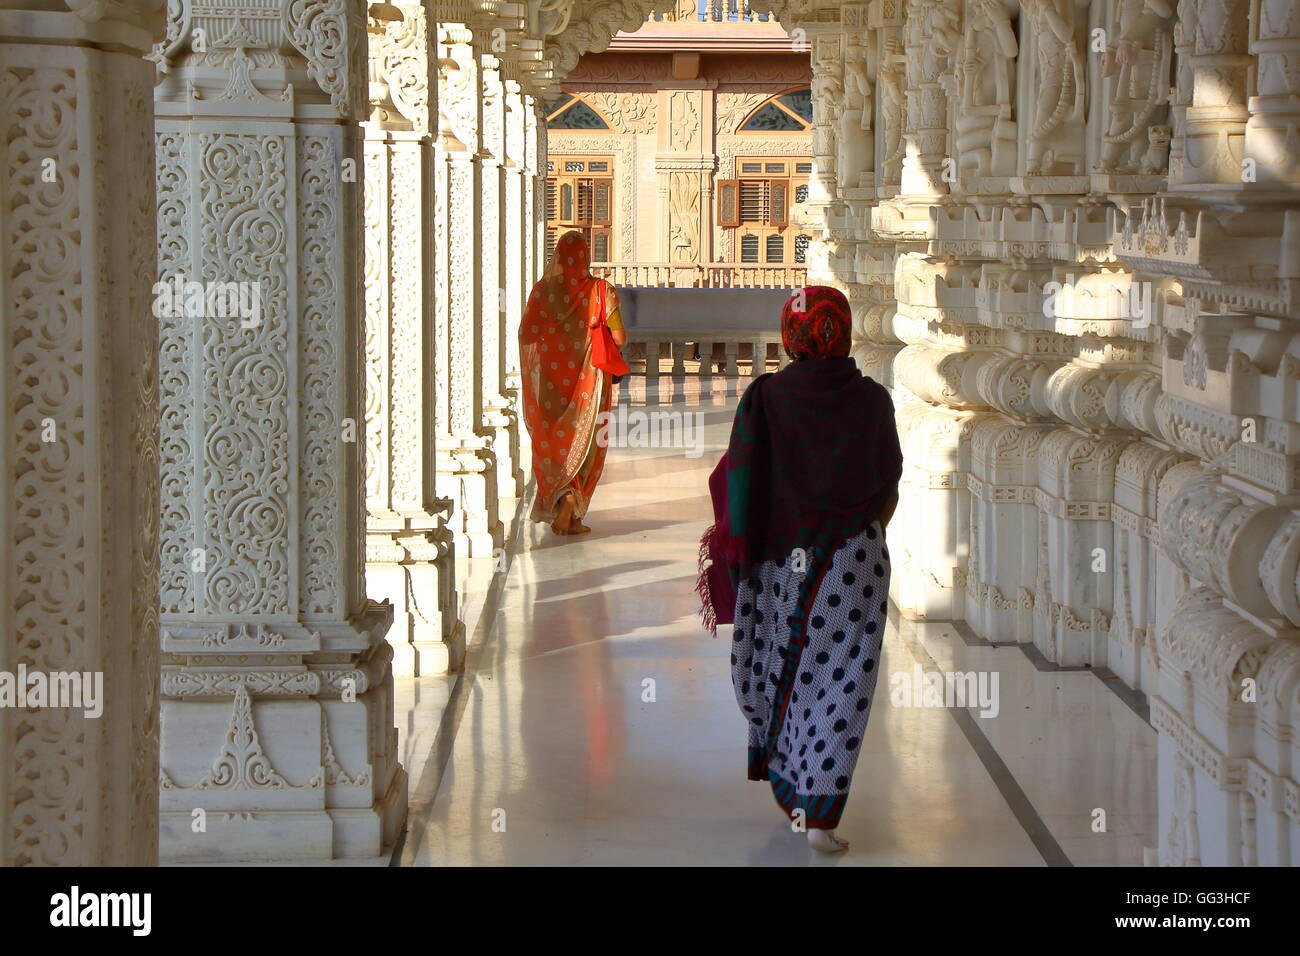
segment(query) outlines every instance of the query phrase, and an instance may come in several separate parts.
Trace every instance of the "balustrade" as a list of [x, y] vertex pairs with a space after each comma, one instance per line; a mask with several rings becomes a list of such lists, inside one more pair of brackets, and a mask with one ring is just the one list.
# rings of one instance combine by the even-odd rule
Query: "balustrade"
[[591, 273], [622, 287], [740, 289], [748, 288], [771, 289], [796, 289], [806, 284], [808, 271], [806, 265], [771, 264], [635, 262], [596, 262], [591, 264]]

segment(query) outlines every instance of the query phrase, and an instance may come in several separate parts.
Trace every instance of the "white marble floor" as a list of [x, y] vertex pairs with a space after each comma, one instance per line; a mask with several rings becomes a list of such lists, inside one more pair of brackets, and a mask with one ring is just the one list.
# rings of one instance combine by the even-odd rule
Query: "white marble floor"
[[[813, 856], [779, 811], [767, 786], [745, 780], [745, 728], [729, 685], [729, 628], [714, 641], [697, 625], [694, 587], [697, 541], [710, 517], [706, 478], [726, 440], [741, 381], [664, 381], [656, 390], [632, 378], [631, 407], [701, 414], [705, 425], [703, 454], [664, 448], [613, 448], [588, 521], [592, 535], [564, 540], [530, 523], [499, 600], [491, 633], [472, 644], [463, 686], [451, 697], [449, 732], [436, 759], [428, 754], [430, 714], [441, 716], [446, 691], [427, 688], [427, 707], [403, 697], [404, 754], [412, 771], [411, 815], [399, 862], [404, 865], [1032, 865], [1142, 864], [1143, 847], [1155, 845], [1154, 731], [1092, 672], [1039, 670], [1019, 648], [969, 644], [951, 624], [914, 625], [894, 618], [885, 639], [884, 675], [936, 669], [997, 672], [1000, 709], [996, 717], [980, 717], [977, 710], [907, 707], [888, 702], [891, 681], [882, 679], [840, 834], [852, 842], [847, 855]], [[1105, 813], [1105, 832], [1094, 832], [1099, 809]], [[440, 779], [425, 769], [446, 764]]]

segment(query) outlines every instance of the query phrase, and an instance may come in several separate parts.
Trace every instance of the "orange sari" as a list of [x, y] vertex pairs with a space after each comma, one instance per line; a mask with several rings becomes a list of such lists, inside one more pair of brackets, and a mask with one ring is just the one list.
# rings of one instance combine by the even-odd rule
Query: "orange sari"
[[[587, 243], [580, 232], [568, 232], [558, 240], [551, 264], [532, 290], [519, 328], [524, 418], [533, 442], [533, 469], [538, 488], [531, 516], [534, 521], [553, 522], [561, 496], [572, 491], [578, 519], [585, 515], [604, 466], [606, 450], [596, 439], [603, 413], [610, 411], [612, 390], [609, 374], [593, 367], [590, 327], [617, 310], [618, 300], [613, 287], [590, 274]], [[605, 285], [603, 316], [599, 285]]]

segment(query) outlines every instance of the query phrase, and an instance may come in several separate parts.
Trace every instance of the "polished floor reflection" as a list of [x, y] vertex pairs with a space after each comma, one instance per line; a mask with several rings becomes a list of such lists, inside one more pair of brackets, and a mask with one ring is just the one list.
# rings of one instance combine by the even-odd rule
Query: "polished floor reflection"
[[[430, 736], [406, 735], [403, 748], [412, 771], [411, 811], [402, 865], [1066, 865], [1140, 865], [1155, 836], [1154, 733], [1138, 713], [1092, 671], [1052, 669], [1014, 647], [987, 645], [951, 624], [914, 625], [891, 616], [877, 698], [840, 835], [852, 842], [848, 854], [815, 856], [780, 814], [767, 787], [745, 780], [745, 729], [729, 684], [728, 628], [714, 641], [697, 625], [694, 587], [697, 542], [710, 517], [706, 478], [725, 443], [741, 381], [663, 379], [657, 387], [633, 377], [622, 399], [633, 409], [699, 414], [704, 426], [702, 447], [614, 447], [589, 517], [592, 535], [566, 540], [532, 524], [479, 637], [445, 719], [440, 715], [445, 693], [424, 694], [447, 733], [439, 755], [413, 754]], [[892, 679], [935, 670], [997, 673], [998, 714], [982, 718], [977, 708], [909, 706], [889, 701]], [[429, 728], [410, 689], [399, 700], [399, 725]], [[435, 762], [441, 775], [421, 770]]]

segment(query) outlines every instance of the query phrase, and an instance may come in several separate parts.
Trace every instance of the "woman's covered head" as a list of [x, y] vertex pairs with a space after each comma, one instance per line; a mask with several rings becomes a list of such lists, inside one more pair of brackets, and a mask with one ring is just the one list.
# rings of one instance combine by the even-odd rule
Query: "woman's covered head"
[[589, 274], [589, 251], [587, 241], [580, 231], [570, 231], [563, 234], [556, 243], [552, 261], [557, 264], [564, 275], [571, 278], [580, 278]]
[[784, 349], [791, 358], [812, 360], [847, 357], [850, 351], [851, 335], [851, 309], [842, 291], [831, 287], [815, 286], [795, 291], [783, 306], [780, 324]]

